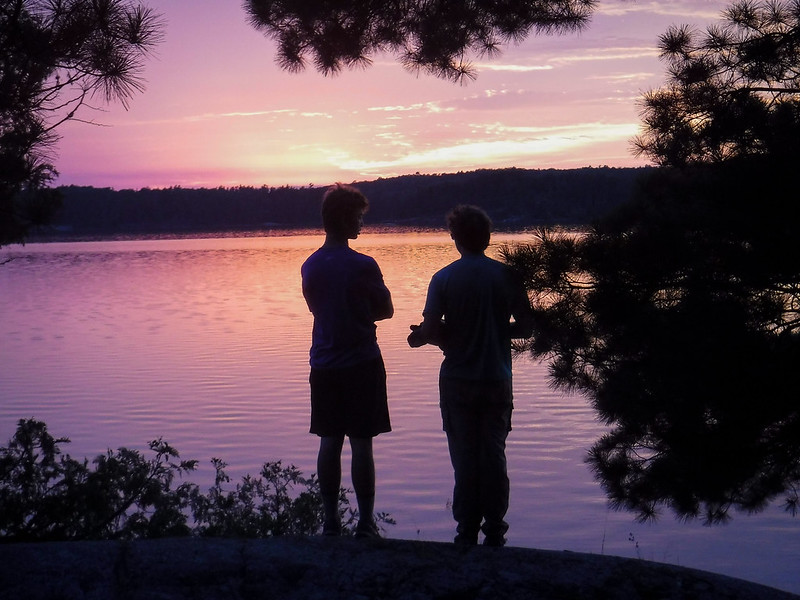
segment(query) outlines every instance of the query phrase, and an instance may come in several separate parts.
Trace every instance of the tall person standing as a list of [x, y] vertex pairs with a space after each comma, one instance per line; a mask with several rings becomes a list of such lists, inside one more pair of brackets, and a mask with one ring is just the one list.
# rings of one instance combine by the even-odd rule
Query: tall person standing
[[338, 184], [326, 190], [322, 203], [322, 220], [326, 236], [324, 244], [305, 261], [301, 268], [303, 295], [314, 318], [310, 355], [311, 421], [310, 432], [320, 437], [317, 468], [324, 510], [323, 535], [340, 535], [339, 493], [341, 485], [341, 454], [345, 436], [349, 437], [352, 451], [351, 472], [359, 513], [356, 537], [377, 537], [379, 533], [374, 519], [375, 473], [372, 440], [378, 434], [391, 431], [386, 385], [386, 373], [376, 334], [376, 322], [393, 316], [394, 309], [391, 296], [375, 259], [349, 248], [349, 240], [358, 238], [368, 204], [366, 197], [355, 188]]
[[437, 272], [430, 281], [421, 325], [412, 325], [408, 343], [415, 348], [430, 342], [440, 347], [444, 354], [439, 377], [440, 407], [455, 479], [452, 509], [457, 525], [456, 544], [477, 545], [479, 532], [483, 530], [485, 546], [504, 546], [508, 525], [504, 519], [509, 506], [509, 484], [505, 451], [506, 438], [510, 430], [513, 405], [512, 386], [511, 339], [532, 336], [533, 320], [529, 299], [521, 281], [510, 267], [485, 255], [490, 239], [492, 222], [481, 208], [460, 204], [447, 215], [447, 223], [460, 258]]

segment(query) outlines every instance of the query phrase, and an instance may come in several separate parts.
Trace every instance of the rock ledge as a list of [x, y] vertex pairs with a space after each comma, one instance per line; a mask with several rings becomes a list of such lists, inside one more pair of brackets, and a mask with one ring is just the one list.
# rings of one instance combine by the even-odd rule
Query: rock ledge
[[734, 578], [659, 563], [597, 555], [518, 548], [460, 548], [451, 544], [398, 540], [357, 540], [350, 538], [297, 537], [250, 540], [185, 538], [118, 542], [76, 542], [0, 545], [0, 600], [138, 600], [373, 599], [474, 599], [577, 600], [594, 599], [615, 600], [676, 599], [709, 600], [799, 600], [799, 596]]

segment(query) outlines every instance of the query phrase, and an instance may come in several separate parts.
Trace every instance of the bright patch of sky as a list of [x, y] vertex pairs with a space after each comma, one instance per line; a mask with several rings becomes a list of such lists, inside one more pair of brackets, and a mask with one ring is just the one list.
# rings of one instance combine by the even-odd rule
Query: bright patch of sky
[[638, 102], [644, 92], [664, 83], [664, 68], [658, 58], [657, 39], [672, 24], [689, 24], [701, 28], [718, 19], [727, 4], [716, 0], [659, 1], [623, 0], [601, 1], [589, 27], [578, 34], [531, 36], [520, 45], [505, 47], [498, 57], [476, 60], [477, 80], [461, 85], [406, 71], [390, 56], [375, 56], [371, 67], [326, 78], [312, 70], [298, 74], [283, 73], [274, 63], [274, 43], [250, 27], [239, 4], [207, 0], [142, 0], [165, 16], [166, 39], [146, 66], [147, 91], [132, 100], [129, 111], [115, 105], [82, 115], [97, 125], [76, 122], [62, 128], [56, 163], [61, 175], [57, 183], [119, 188], [301, 185], [359, 181], [410, 173], [439, 173], [486, 168], [572, 168], [588, 166], [638, 166], [646, 163], [631, 154], [630, 141], [639, 129]]

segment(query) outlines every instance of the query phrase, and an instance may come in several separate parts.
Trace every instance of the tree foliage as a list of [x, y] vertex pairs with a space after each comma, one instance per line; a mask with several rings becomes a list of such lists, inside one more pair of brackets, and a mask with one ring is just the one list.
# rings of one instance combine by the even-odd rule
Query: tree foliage
[[9, 0], [0, 5], [0, 245], [23, 241], [28, 230], [47, 221], [60, 204], [57, 194], [46, 187], [58, 175], [53, 163], [53, 150], [58, 138], [55, 129], [68, 120], [85, 120], [84, 109], [92, 109], [92, 101], [109, 102], [119, 101], [125, 108], [134, 94], [143, 90], [142, 72], [144, 59], [160, 40], [162, 26], [159, 15], [143, 5], [127, 0]]
[[189, 531], [184, 511], [195, 491], [191, 484], [184, 483], [174, 486], [176, 478], [196, 468], [196, 461], [178, 461], [178, 452], [161, 440], [151, 442], [149, 446], [156, 456], [149, 460], [136, 451], [123, 448], [96, 457], [91, 467], [86, 459], [79, 461], [61, 453], [60, 446], [70, 440], [51, 436], [44, 423], [33, 420], [21, 420], [14, 436], [6, 448], [0, 448], [0, 536], [7, 541], [42, 541], [150, 537], [156, 535], [186, 535]]
[[406, 68], [427, 72], [439, 77], [458, 81], [475, 76], [469, 56], [495, 55], [504, 43], [522, 41], [530, 32], [547, 33], [580, 29], [587, 23], [594, 7], [594, 0], [485, 0], [480, 2], [457, 0], [308, 0], [301, 2], [290, 0], [245, 0], [244, 6], [252, 25], [278, 42], [277, 63], [288, 71], [304, 70], [309, 54], [316, 69], [326, 75], [335, 74], [346, 68], [368, 66], [374, 54], [381, 52], [395, 54]]
[[[208, 537], [264, 537], [286, 535], [312, 535], [320, 532], [323, 514], [318, 482], [315, 474], [309, 479], [303, 477], [301, 472], [293, 466], [283, 467], [280, 461], [263, 464], [259, 478], [247, 475], [231, 491], [224, 488], [231, 481], [224, 469], [227, 465], [219, 459], [211, 459], [215, 472], [215, 482], [207, 495], [195, 494], [193, 498], [193, 510], [196, 534]], [[341, 497], [343, 505], [347, 506], [347, 498], [342, 489]], [[297, 494], [293, 493], [296, 486], [306, 488]], [[352, 525], [352, 510], [346, 523]]]
[[796, 155], [800, 154], [800, 30], [800, 1], [744, 0], [733, 3], [724, 13], [722, 23], [711, 26], [703, 33], [689, 26], [673, 26], [660, 39], [661, 57], [667, 62], [668, 84], [662, 88], [648, 92], [642, 100], [643, 133], [634, 140], [635, 152], [663, 165], [676, 166], [717, 162], [741, 156], [762, 155]]
[[[584, 235], [543, 231], [535, 244], [508, 250], [506, 259], [525, 272], [537, 312], [537, 331], [524, 348], [538, 358], [551, 357], [550, 374], [555, 386], [584, 394], [611, 430], [592, 446], [588, 461], [615, 507], [633, 510], [643, 519], [655, 518], [661, 506], [684, 518], [700, 517], [707, 523], [725, 522], [731, 508], [757, 513], [782, 493], [790, 512], [797, 508], [800, 473], [800, 406], [792, 385], [800, 356], [800, 258], [791, 229], [800, 215], [797, 204], [779, 193], [780, 181], [752, 180], [750, 168], [738, 163], [689, 174], [664, 170], [648, 178], [638, 199], [596, 225]], [[757, 218], [749, 211], [751, 194], [760, 194], [769, 208]]]
[[[27, 419], [19, 421], [15, 434], [6, 447], [0, 448], [0, 542], [152, 538], [169, 536], [264, 537], [294, 534], [309, 535], [321, 531], [323, 510], [317, 477], [305, 478], [295, 466], [284, 467], [280, 461], [265, 463], [257, 477], [248, 475], [231, 487], [222, 459], [211, 459], [216, 474], [214, 483], [204, 495], [197, 485], [183, 479], [197, 468], [197, 460], [180, 460], [178, 451], [161, 439], [150, 442], [151, 459], [132, 449], [109, 450], [92, 461], [75, 459], [61, 452], [61, 445], [70, 442], [65, 438], [53, 438], [44, 422]], [[342, 521], [346, 530], [354, 532], [358, 512], [350, 508], [346, 489], [340, 489], [340, 502]], [[381, 524], [395, 523], [389, 515], [381, 512], [374, 517]]]
[[799, 159], [800, 126], [796, 82], [800, 59], [800, 2], [738, 2], [726, 11], [727, 25], [712, 29], [701, 43], [684, 28], [673, 28], [662, 40], [669, 66], [669, 85], [645, 96], [644, 132], [636, 142], [641, 150], [664, 166], [642, 178], [634, 200], [601, 220], [584, 236], [542, 232], [533, 244], [507, 252], [507, 260], [525, 272], [538, 315], [536, 336], [521, 348], [551, 360], [550, 371], [555, 386], [585, 394], [610, 430], [591, 449], [588, 460], [614, 507], [634, 510], [642, 520], [654, 518], [664, 506], [681, 518], [702, 518], [707, 524], [726, 522], [732, 508], [756, 513], [782, 495], [788, 512], [797, 513], [800, 478], [800, 406], [794, 381], [800, 358], [800, 258], [795, 227], [800, 218], [800, 202], [785, 187]]

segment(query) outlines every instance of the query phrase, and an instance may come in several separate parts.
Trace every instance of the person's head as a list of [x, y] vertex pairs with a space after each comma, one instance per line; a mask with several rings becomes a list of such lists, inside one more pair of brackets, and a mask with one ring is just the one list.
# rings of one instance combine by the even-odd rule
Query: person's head
[[337, 183], [326, 191], [323, 197], [321, 210], [323, 225], [325, 232], [334, 236], [346, 239], [355, 239], [360, 231], [362, 215], [368, 210], [369, 204], [367, 199], [357, 188]]
[[459, 205], [450, 211], [447, 216], [447, 223], [451, 236], [458, 246], [470, 252], [481, 253], [485, 251], [489, 244], [492, 227], [492, 223], [487, 213], [478, 207], [470, 205]]

